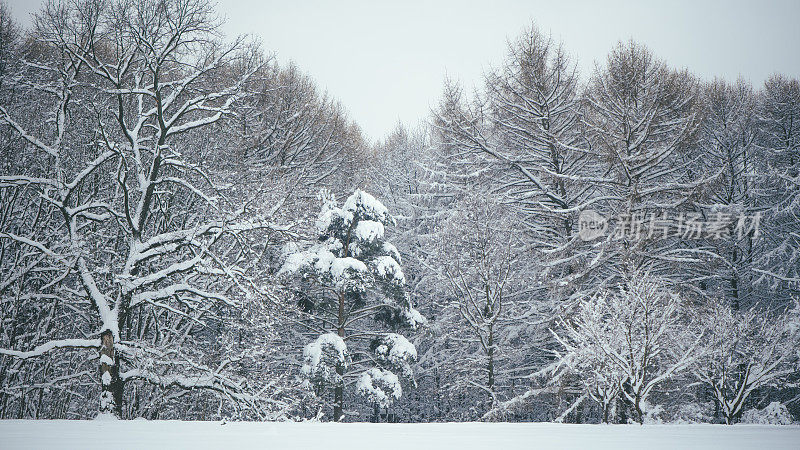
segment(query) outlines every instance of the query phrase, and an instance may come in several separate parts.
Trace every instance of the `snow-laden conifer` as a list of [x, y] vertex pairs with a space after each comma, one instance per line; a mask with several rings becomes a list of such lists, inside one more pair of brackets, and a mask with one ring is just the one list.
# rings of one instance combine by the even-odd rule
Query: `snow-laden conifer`
[[[357, 389], [372, 406], [387, 407], [402, 394], [398, 374], [413, 385], [412, 363], [416, 360], [416, 348], [404, 337], [395, 333], [381, 333], [376, 325], [377, 321], [394, 328], [416, 328], [425, 323], [425, 319], [412, 307], [397, 249], [385, 240], [385, 228], [396, 224], [384, 205], [366, 192], [357, 190], [339, 207], [333, 196], [323, 195], [323, 205], [316, 222], [318, 242], [305, 249], [287, 254], [279, 274], [300, 283], [296, 290], [303, 299], [302, 306], [308, 314], [319, 321], [326, 332], [305, 347], [301, 375], [303, 383], [319, 395], [333, 388], [333, 419], [341, 420], [344, 413], [344, 392], [347, 377], [359, 376]], [[365, 370], [373, 361], [381, 367]]]

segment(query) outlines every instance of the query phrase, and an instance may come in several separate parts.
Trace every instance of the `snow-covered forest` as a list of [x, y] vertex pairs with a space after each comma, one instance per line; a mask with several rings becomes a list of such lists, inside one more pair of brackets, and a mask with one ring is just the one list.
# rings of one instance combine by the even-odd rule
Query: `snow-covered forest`
[[26, 28], [15, 22], [6, 4], [0, 2], [0, 419], [136, 419], [383, 422], [548, 421], [571, 423], [792, 423], [800, 420], [800, 78], [776, 73], [763, 85], [702, 78], [672, 67], [639, 42], [619, 42], [587, 77], [579, 76], [571, 51], [535, 25], [509, 40], [505, 60], [488, 71], [475, 92], [447, 79], [428, 117], [371, 143], [332, 93], [323, 92], [301, 68], [276, 59], [253, 38], [222, 35], [222, 16], [209, 0], [51, 0]]

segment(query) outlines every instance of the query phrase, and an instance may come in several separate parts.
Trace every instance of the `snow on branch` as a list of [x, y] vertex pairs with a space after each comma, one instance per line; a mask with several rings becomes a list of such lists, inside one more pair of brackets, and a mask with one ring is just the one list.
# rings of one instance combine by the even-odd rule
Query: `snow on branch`
[[50, 341], [40, 345], [29, 351], [21, 351], [5, 349], [0, 349], [0, 355], [6, 355], [21, 359], [28, 359], [42, 356], [56, 349], [71, 348], [89, 348], [98, 349], [100, 346], [100, 339], [64, 339]]

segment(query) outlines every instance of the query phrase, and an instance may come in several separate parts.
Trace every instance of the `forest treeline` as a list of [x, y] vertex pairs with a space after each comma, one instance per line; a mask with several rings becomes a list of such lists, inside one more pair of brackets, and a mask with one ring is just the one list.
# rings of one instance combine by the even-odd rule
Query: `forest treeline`
[[278, 62], [252, 38], [222, 36], [220, 14], [208, 0], [49, 0], [24, 30], [0, 7], [0, 418], [84, 419], [103, 414], [125, 419], [398, 421], [737, 422], [788, 423], [800, 417], [800, 79], [776, 74], [757, 87], [745, 80], [705, 80], [670, 66], [637, 41], [619, 42], [584, 80], [563, 45], [532, 25], [509, 41], [504, 62], [486, 72], [481, 89], [471, 93], [447, 79], [436, 107], [420, 124], [399, 127], [378, 143], [369, 142], [341, 105], [294, 65]]

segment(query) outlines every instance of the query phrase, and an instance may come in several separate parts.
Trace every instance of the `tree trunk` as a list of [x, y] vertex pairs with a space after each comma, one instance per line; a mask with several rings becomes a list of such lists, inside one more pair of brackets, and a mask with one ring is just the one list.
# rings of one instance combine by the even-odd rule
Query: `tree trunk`
[[[336, 366], [336, 371], [342, 380], [342, 382], [335, 387], [334, 397], [334, 411], [333, 415], [334, 421], [339, 422], [343, 417], [343, 386], [344, 382], [343, 378], [344, 374], [344, 366], [340, 364]], [[345, 338], [345, 330], [344, 326], [345, 322], [344, 298], [344, 294], [340, 293], [338, 297], [339, 302], [338, 307], [338, 326], [337, 331], [339, 336], [343, 339]]]
[[[341, 384], [335, 387], [334, 412], [334, 421], [338, 422], [342, 420], [343, 414], [343, 387]], [[343, 375], [343, 372], [341, 368], [337, 367], [337, 374]]]
[[488, 345], [488, 362], [487, 366], [488, 371], [489, 407], [488, 409], [491, 410], [494, 405], [494, 386], [495, 382], [494, 371], [494, 343], [493, 328], [490, 324], [489, 328]]
[[100, 410], [100, 414], [112, 414], [121, 419], [122, 389], [122, 383], [119, 376], [119, 368], [114, 349], [114, 338], [111, 330], [105, 330], [101, 335], [100, 361], [101, 385]]
[[639, 424], [643, 424], [643, 412], [641, 408], [641, 400], [639, 396], [638, 395], [635, 397], [634, 408], [637, 416], [637, 420]]

